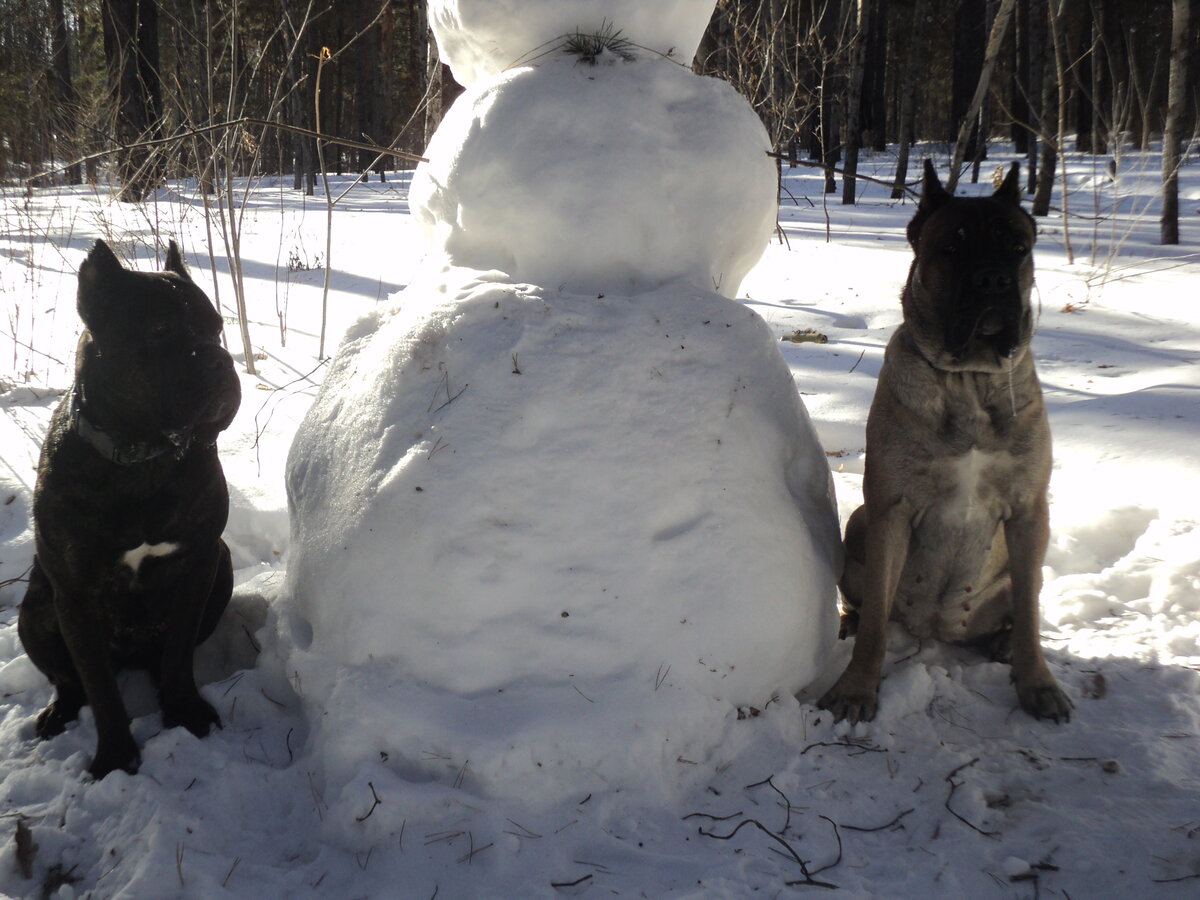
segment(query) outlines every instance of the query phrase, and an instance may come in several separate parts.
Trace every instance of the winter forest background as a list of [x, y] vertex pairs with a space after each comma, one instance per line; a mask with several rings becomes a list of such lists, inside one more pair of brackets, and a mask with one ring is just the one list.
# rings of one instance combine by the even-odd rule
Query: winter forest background
[[[217, 191], [227, 178], [256, 174], [292, 174], [295, 187], [313, 193], [321, 172], [386, 172], [389, 148], [418, 154], [460, 89], [440, 63], [420, 0], [188, 0], [0, 0], [0, 179], [26, 178], [79, 159], [60, 175], [71, 185], [95, 179], [98, 166], [119, 147], [148, 144], [114, 154], [125, 200], [140, 199], [163, 178], [199, 177]], [[781, 154], [826, 166], [826, 192], [835, 192], [835, 171], [855, 172], [858, 148], [906, 147], [912, 140], [958, 141], [964, 160], [979, 164], [987, 152], [979, 135], [1010, 138], [1017, 153], [1027, 155], [1029, 190], [1041, 183], [1034, 212], [1047, 213], [1051, 182], [1036, 173], [1054, 171], [1058, 149], [1105, 155], [1119, 153], [1123, 144], [1142, 149], [1166, 133], [1178, 139], [1196, 132], [1200, 60], [1200, 3], [1180, 0], [721, 0], [693, 65], [696, 71], [726, 78], [755, 106]], [[1194, 74], [1171, 88], [1173, 57]], [[843, 202], [854, 203], [854, 178], [842, 182]], [[902, 150], [896, 179], [903, 180], [909, 164]], [[311, 131], [338, 139], [318, 144]], [[989, 39], [996, 24], [998, 42], [989, 54]], [[974, 104], [982, 73], [987, 90]]]
[[[704, 147], [756, 124], [736, 95], [640, 49], [620, 63], [621, 34], [560, 36], [513, 61], [518, 79], [555, 88], [559, 105], [513, 105], [474, 164], [464, 203], [517, 180], [502, 151], [532, 159], [523, 192], [486, 198], [472, 238], [558, 239], [552, 263], [612, 267], [621, 237], [650, 233], [662, 254], [705, 263], [747, 236], [725, 197], [762, 195], [764, 254], [729, 300], [670, 285], [641, 299], [564, 295], [557, 277], [530, 285], [470, 281], [440, 298], [420, 222], [432, 164], [414, 167], [459, 91], [430, 36], [425, 0], [0, 0], [0, 741], [0, 898], [480, 898], [813, 896], [836, 884], [838, 898], [1187, 898], [1200, 882], [1200, 538], [1194, 487], [1200, 479], [1200, 332], [1194, 304], [1200, 268], [1200, 0], [721, 0], [692, 66], [730, 81], [764, 122], [779, 171], [752, 146], [761, 179]], [[1055, 438], [1052, 532], [1042, 599], [1043, 635], [1057, 677], [1077, 706], [1069, 725], [1035, 721], [1015, 708], [1007, 667], [892, 630], [880, 715], [870, 724], [833, 723], [806, 693], [740, 709], [685, 686], [689, 677], [737, 679], [706, 657], [669, 663], [665, 638], [697, 623], [626, 615], [612, 642], [595, 639], [594, 616], [627, 609], [606, 580], [560, 607], [518, 577], [499, 590], [475, 561], [521, 561], [517, 539], [549, 550], [529, 572], [561, 574], [568, 554], [596, 570], [681, 579], [654, 597], [706, 611], [695, 621], [723, 627], [720, 643], [741, 677], [781, 647], [821, 631], [780, 626], [786, 616], [829, 619], [833, 678], [850, 650], [832, 637], [834, 608], [783, 526], [796, 514], [786, 489], [759, 503], [696, 500], [715, 437], [739, 478], [770, 487], [781, 469], [772, 453], [740, 448], [801, 396], [817, 434], [800, 444], [833, 481], [842, 522], [861, 500], [864, 424], [911, 255], [904, 237], [924, 156], [968, 194], [990, 194], [997, 170], [1019, 160], [1038, 225], [1036, 354]], [[52, 741], [36, 741], [32, 725], [51, 688], [21, 649], [15, 621], [34, 551], [30, 511], [38, 452], [53, 408], [72, 385], [77, 266], [96, 237], [106, 239], [132, 267], [154, 269], [170, 236], [223, 315], [243, 386], [242, 411], [221, 441], [238, 587], [218, 634], [201, 648], [197, 676], [226, 726], [203, 740], [162, 725], [148, 680], [124, 682], [144, 763], [137, 776], [85, 777], [96, 734], [87, 718]], [[373, 380], [349, 376], [342, 336], [451, 320], [427, 378], [373, 393], [405, 414], [377, 421], [428, 425], [414, 465], [388, 483], [398, 524], [414, 509], [445, 522], [363, 555], [363, 580], [333, 583], [314, 630], [285, 586], [301, 570], [282, 477], [300, 426], [326, 384], [351, 398], [335, 429], [307, 428], [366, 448]], [[633, 83], [657, 103], [687, 85], [731, 96], [746, 117], [689, 115], [689, 129], [627, 129]], [[485, 651], [454, 677], [507, 681], [502, 694], [449, 688], [434, 677], [445, 623], [482, 638]], [[335, 666], [318, 637], [364, 634], [393, 655], [373, 665]], [[593, 74], [625, 118], [565, 122]], [[435, 559], [468, 560], [454, 570], [469, 614], [443, 616]], [[528, 490], [537, 512], [506, 499], [532, 472], [536, 486], [558, 472], [572, 490]], [[570, 129], [623, 140], [572, 154], [559, 141]], [[608, 165], [630, 146], [651, 150], [675, 179], [641, 164]], [[589, 0], [636, 17], [668, 0]], [[481, 0], [503, 10], [544, 10], [567, 0]], [[352, 616], [351, 588], [378, 598], [374, 618]], [[696, 482], [650, 510], [667, 475]], [[510, 412], [527, 395], [570, 415]], [[538, 533], [579, 510], [592, 528]], [[624, 428], [613, 410], [645, 410], [651, 425]], [[519, 506], [526, 529], [480, 517]], [[697, 420], [703, 441], [680, 436], [674, 413]], [[553, 196], [544, 172], [562, 160], [566, 188]], [[491, 625], [537, 621], [536, 640]], [[570, 672], [539, 661], [571, 645]], [[605, 669], [625, 658], [635, 692]], [[545, 226], [561, 197], [567, 228]], [[613, 317], [622, 309], [652, 311], [639, 323]], [[618, 59], [588, 69], [601, 44]], [[629, 555], [630, 522], [647, 533]], [[736, 379], [737, 405], [715, 392]], [[420, 650], [419, 678], [400, 671]], [[751, 542], [737, 554], [718, 533]], [[661, 403], [666, 384], [687, 402]]]

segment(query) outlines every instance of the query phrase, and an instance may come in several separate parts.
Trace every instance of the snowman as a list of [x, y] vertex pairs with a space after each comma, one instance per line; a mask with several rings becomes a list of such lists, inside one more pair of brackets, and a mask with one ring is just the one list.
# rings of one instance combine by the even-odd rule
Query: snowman
[[[363, 758], [388, 760], [402, 778], [439, 778], [466, 758], [478, 791], [503, 794], [558, 772], [564, 789], [654, 781], [647, 757], [672, 762], [687, 748], [702, 756], [739, 715], [806, 687], [823, 672], [836, 629], [835, 588], [839, 548], [829, 469], [775, 339], [759, 316], [732, 298], [769, 240], [776, 214], [776, 176], [765, 131], [746, 102], [724, 81], [694, 75], [689, 67], [716, 0], [430, 0], [429, 17], [443, 58], [466, 89], [446, 115], [413, 179], [409, 200], [428, 247], [420, 270], [392, 307], [350, 328], [291, 450], [287, 474], [292, 526], [285, 619], [291, 659], [329, 785], [349, 782]], [[629, 753], [609, 753], [615, 734]]]

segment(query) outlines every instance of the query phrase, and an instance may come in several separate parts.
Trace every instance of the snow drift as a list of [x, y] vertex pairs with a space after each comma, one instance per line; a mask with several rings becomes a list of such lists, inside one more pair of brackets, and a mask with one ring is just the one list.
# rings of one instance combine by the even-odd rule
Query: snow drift
[[[367, 319], [350, 333], [293, 445], [288, 467], [294, 528], [287, 583], [299, 618], [293, 629], [303, 653], [340, 666], [384, 667], [391, 686], [407, 681], [504, 711], [501, 747], [507, 755], [541, 710], [554, 709], [559, 733], [563, 701], [582, 712], [561, 742], [588, 761], [589, 721], [602, 727], [652, 728], [654, 693], [668, 686], [733, 706], [759, 706], [818, 677], [834, 635], [838, 536], [827, 464], [778, 348], [758, 315], [716, 294], [674, 289], [633, 297], [556, 294], [530, 286], [467, 281], [440, 291], [408, 289], [399, 314]], [[303, 680], [310, 708], [328, 711], [335, 678], [319, 689], [317, 676]], [[478, 746], [471, 755], [476, 773], [488, 768]], [[524, 706], [513, 692], [537, 698]]]

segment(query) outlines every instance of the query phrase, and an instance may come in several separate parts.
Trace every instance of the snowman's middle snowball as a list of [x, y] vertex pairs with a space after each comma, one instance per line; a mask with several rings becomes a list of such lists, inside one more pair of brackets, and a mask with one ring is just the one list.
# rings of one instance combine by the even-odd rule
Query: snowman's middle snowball
[[746, 101], [724, 81], [698, 76], [675, 64], [658, 58], [593, 65], [563, 56], [511, 71], [460, 96], [440, 125], [412, 182], [411, 206], [434, 252], [444, 252], [452, 265], [503, 272], [513, 280], [581, 294], [609, 292], [632, 296], [677, 280], [731, 297], [764, 250], [776, 219], [776, 174], [765, 130]]

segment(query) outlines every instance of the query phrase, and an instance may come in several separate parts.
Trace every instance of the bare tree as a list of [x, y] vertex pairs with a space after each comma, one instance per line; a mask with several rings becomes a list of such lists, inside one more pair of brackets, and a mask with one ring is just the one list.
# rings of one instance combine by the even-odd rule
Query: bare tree
[[1187, 74], [1190, 0], [1173, 0], [1171, 51], [1169, 67], [1168, 100], [1164, 122], [1162, 162], [1163, 166], [1163, 190], [1160, 229], [1162, 245], [1179, 244], [1178, 209], [1178, 174], [1181, 158], [1180, 150], [1182, 125], [1187, 87]]
[[924, 47], [922, 39], [926, 33], [923, 24], [928, 13], [929, 0], [915, 0], [912, 15], [912, 28], [900, 86], [901, 102], [899, 114], [899, 126], [896, 173], [891, 194], [892, 199], [903, 198], [907, 177], [909, 150], [915, 131], [915, 99], [918, 64], [923, 55]]
[[[1037, 74], [1032, 90], [1040, 97], [1037, 120], [1037, 135], [1041, 142], [1034, 185], [1034, 196], [1031, 211], [1034, 216], [1043, 217], [1049, 214], [1050, 201], [1058, 160], [1057, 129], [1057, 80], [1048, 73], [1046, 60], [1050, 35], [1049, 23], [1053, 14], [1048, 2], [1040, 11], [1036, 1], [1032, 3], [1031, 32], [1034, 37], [1032, 52], [1037, 60]], [[1036, 142], [1031, 142], [1031, 147], [1036, 146]], [[1048, 55], [1054, 55], [1051, 48]]]
[[975, 91], [959, 129], [946, 187], [952, 193], [958, 181], [960, 171], [970, 138], [991, 83], [991, 79], [1002, 44], [1012, 19], [1016, 0], [1001, 0], [988, 40], [982, 68]]
[[847, 7], [846, 16], [853, 21], [852, 27], [844, 30], [852, 35], [850, 52], [845, 137], [845, 156], [842, 201], [843, 205], [853, 205], [855, 201], [857, 168], [861, 134], [862, 89], [867, 47], [867, 36], [871, 26], [872, 0], [851, 0]]
[[[1069, 189], [1064, 153], [1067, 119], [1069, 83], [1067, 73], [1065, 25], [1066, 21], [1067, 0], [1051, 0], [1047, 5], [1050, 39], [1052, 45], [1056, 76], [1057, 102], [1057, 128], [1054, 143], [1061, 162], [1061, 200], [1063, 241], [1068, 263], [1074, 263], [1074, 257], [1070, 234], [1069, 201]], [[1043, 135], [1044, 142], [1049, 140]]]
[[[70, 158], [79, 155], [75, 139], [77, 103], [72, 74], [64, 0], [50, 0], [49, 6], [51, 35], [51, 114], [55, 140], [60, 155]], [[82, 182], [81, 165], [75, 163], [67, 167], [67, 184], [77, 185]]]
[[162, 97], [159, 73], [158, 10], [156, 0], [104, 0], [102, 10], [104, 45], [109, 84], [116, 109], [116, 137], [127, 149], [118, 156], [118, 169], [121, 186], [118, 196], [119, 200], [132, 202], [143, 199], [159, 180], [152, 152], [132, 145], [160, 136], [162, 112]]

